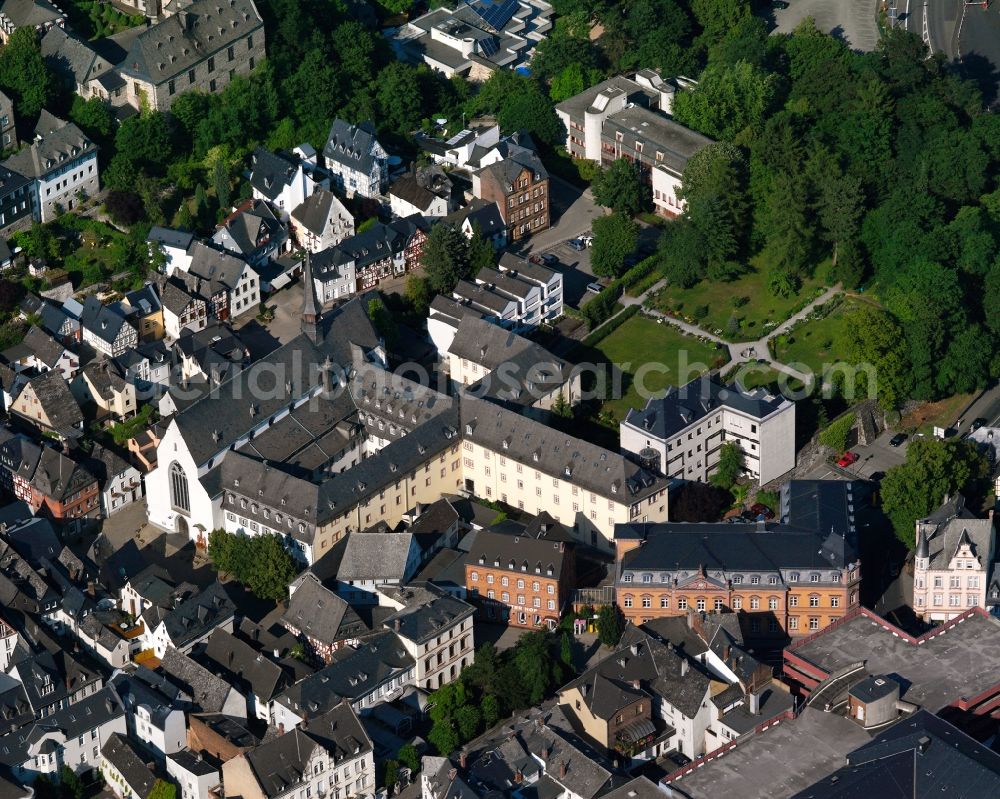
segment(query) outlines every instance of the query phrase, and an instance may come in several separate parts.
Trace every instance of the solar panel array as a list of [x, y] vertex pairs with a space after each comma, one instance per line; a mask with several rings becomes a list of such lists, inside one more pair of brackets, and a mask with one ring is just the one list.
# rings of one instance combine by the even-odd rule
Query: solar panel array
[[495, 3], [488, 0], [479, 0], [479, 2], [470, 5], [473, 9], [488, 26], [498, 32], [502, 31], [517, 10], [520, 0], [503, 0], [499, 3]]
[[492, 37], [487, 37], [479, 41], [481, 52], [484, 57], [489, 58], [496, 54], [498, 50], [498, 41]]

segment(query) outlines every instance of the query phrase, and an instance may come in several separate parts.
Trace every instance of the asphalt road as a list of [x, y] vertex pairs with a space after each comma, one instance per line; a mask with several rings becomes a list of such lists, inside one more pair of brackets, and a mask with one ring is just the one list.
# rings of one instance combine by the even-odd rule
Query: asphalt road
[[962, 6], [961, 0], [937, 0], [943, 5], [961, 6], [955, 11], [959, 22], [955, 37], [955, 52], [951, 54], [958, 60], [960, 70], [968, 77], [975, 79], [983, 91], [987, 105], [995, 109], [1000, 107], [1000, 2], [993, 2], [986, 10], [980, 6]]
[[831, 34], [844, 40], [854, 50], [868, 52], [874, 50], [879, 37], [876, 21], [876, 0], [791, 0], [787, 8], [771, 7], [766, 16], [774, 25], [774, 32], [790, 34], [806, 17], [812, 17], [819, 31]]
[[[948, 60], [955, 60], [958, 49], [958, 26], [963, 10], [963, 0], [927, 0], [926, 10], [927, 14], [927, 28], [929, 36], [929, 45], [932, 53], [943, 52]], [[910, 12], [908, 22], [908, 30], [919, 35], [923, 33], [924, 3], [920, 0], [910, 0]]]

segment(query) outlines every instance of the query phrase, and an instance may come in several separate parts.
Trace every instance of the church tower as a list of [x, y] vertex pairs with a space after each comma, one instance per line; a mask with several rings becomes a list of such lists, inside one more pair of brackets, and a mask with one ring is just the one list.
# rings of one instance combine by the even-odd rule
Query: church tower
[[303, 271], [303, 299], [302, 316], [300, 330], [315, 344], [319, 343], [320, 306], [315, 295], [315, 286], [312, 274], [311, 261], [311, 255], [308, 250], [305, 255], [305, 261]]

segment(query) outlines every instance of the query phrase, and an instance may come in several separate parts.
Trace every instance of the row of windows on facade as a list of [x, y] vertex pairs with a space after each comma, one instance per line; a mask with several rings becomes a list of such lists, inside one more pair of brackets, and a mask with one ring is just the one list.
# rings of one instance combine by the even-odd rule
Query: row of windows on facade
[[[500, 584], [504, 587], [510, 586], [510, 579], [505, 575], [500, 577]], [[493, 574], [487, 573], [484, 580], [488, 584], [494, 584], [495, 579]], [[471, 571], [470, 578], [472, 582], [479, 582], [479, 573], [476, 571]], [[531, 586], [531, 590], [537, 592], [541, 590], [539, 581], [532, 581]], [[525, 580], [518, 578], [515, 585], [519, 589], [525, 589]], [[553, 584], [549, 583], [546, 586], [547, 593], [551, 595], [555, 592]], [[548, 568], [547, 573], [551, 576], [553, 571]], [[480, 559], [481, 564], [483, 559]]]
[[[948, 594], [948, 606], [952, 607], [975, 606], [979, 604], [979, 595], [969, 594], [963, 606], [962, 594]], [[943, 606], [943, 594], [933, 594], [931, 605], [936, 606]], [[916, 603], [919, 607], [924, 605], [924, 599], [921, 595], [916, 598]]]
[[83, 180], [85, 175], [93, 174], [94, 168], [94, 164], [89, 164], [86, 173], [82, 170], [73, 174], [66, 179], [58, 182], [52, 187], [47, 187], [45, 193], [45, 197], [50, 197], [53, 189], [58, 192], [68, 187], [71, 182], [75, 182]]
[[[530, 201], [533, 198], [539, 198], [544, 196], [545, 190], [544, 185], [536, 188], [531, 192], [526, 192], [517, 197], [511, 196], [508, 200], [508, 208], [514, 208], [516, 204], [523, 204]], [[541, 204], [544, 206], [544, 199]], [[536, 202], [536, 210], [538, 206]]]
[[[215, 56], [207, 58], [207, 71], [210, 76], [215, 70]], [[235, 51], [235, 46], [229, 46], [227, 49], [227, 58], [228, 62], [234, 61], [236, 56]], [[197, 68], [193, 67], [188, 72], [189, 84], [193, 85], [196, 81], [196, 72]], [[173, 95], [176, 90], [176, 84], [174, 79], [168, 80], [168, 94]], [[253, 50], [253, 35], [247, 37], [248, 51]], [[251, 70], [255, 67], [255, 60], [252, 56], [249, 61], [249, 65]], [[214, 80], [210, 89], [215, 90]], [[230, 74], [230, 79], [234, 75], [231, 69]]]
[[[640, 512], [638, 506], [632, 506], [630, 509], [630, 518], [637, 518]], [[500, 493], [500, 501], [506, 504], [511, 504], [506, 493]], [[487, 498], [493, 498], [493, 493], [492, 488], [487, 486], [485, 490]], [[525, 510], [525, 505], [524, 501], [519, 499], [516, 504], [519, 510]], [[589, 514], [592, 521], [597, 521], [597, 511], [592, 509]], [[576, 513], [581, 511], [579, 503], [573, 502], [573, 512]], [[536, 516], [545, 510], [547, 510], [537, 505], [534, 512]], [[609, 528], [615, 526], [615, 519], [609, 516], [608, 521]], [[554, 505], [560, 505], [559, 500], [557, 496], [554, 496]], [[643, 521], [647, 520], [644, 515]]]
[[[753, 610], [761, 609], [761, 597], [749, 597], [748, 609]], [[779, 598], [770, 596], [767, 600], [767, 607], [771, 610], [778, 610], [780, 603]], [[810, 595], [808, 599], [808, 606], [815, 608], [821, 606], [821, 597], [817, 595]], [[653, 597], [644, 594], [640, 599], [642, 608], [652, 608]], [[707, 608], [707, 599], [698, 597], [695, 602], [695, 609], [704, 612]], [[686, 611], [689, 607], [689, 599], [681, 596], [677, 601], [677, 609]], [[743, 609], [743, 597], [736, 596], [732, 598], [732, 609], [737, 610]], [[623, 600], [623, 606], [627, 608], [633, 608], [634, 599], [633, 595], [624, 595]], [[670, 596], [660, 596], [660, 608], [665, 609], [670, 609]], [[725, 605], [722, 598], [715, 598], [712, 603], [715, 611], [721, 611]], [[840, 596], [830, 596], [830, 608], [840, 608]], [[798, 596], [792, 595], [788, 597], [788, 607], [798, 607]]]
[[[526, 607], [525, 595], [517, 595], [515, 605], [521, 607]], [[531, 606], [538, 609], [541, 609], [541, 599], [537, 597], [531, 598]], [[509, 592], [501, 592], [501, 597], [500, 601], [506, 604], [510, 604], [510, 596]], [[548, 610], [556, 610], [556, 605], [555, 600], [549, 599], [546, 604]], [[488, 600], [496, 600], [495, 590], [488, 590], [486, 595]]]
[[[425, 661], [425, 670], [430, 671], [436, 666], [440, 666], [444, 664], [444, 649], [435, 655], [428, 657]], [[469, 647], [469, 636], [467, 636], [460, 641], [458, 652], [456, 652], [454, 644], [451, 645], [448, 650], [448, 660], [452, 659], [458, 654], [467, 651]]]
[[[980, 588], [980, 577], [977, 575], [969, 575], [966, 580], [967, 588], [976, 589]], [[961, 576], [949, 576], [949, 588], [954, 589], [961, 588]], [[939, 589], [943, 587], [943, 576], [937, 575], [933, 577], [933, 588]], [[918, 577], [916, 581], [916, 588], [925, 588], [925, 581], [923, 577]]]
[[[708, 420], [706, 424], [706, 429], [711, 429], [714, 424], [721, 424], [721, 413], [712, 420]], [[682, 447], [684, 438], [679, 438], [672, 444], [668, 442], [666, 450], [670, 451], [675, 447]], [[692, 441], [695, 435], [702, 435], [702, 429], [699, 425], [694, 432], [688, 432], [687, 437], [687, 441]], [[757, 433], [757, 424], [750, 424], [751, 433]], [[649, 443], [647, 439], [647, 444]]]
[[[463, 449], [470, 452], [474, 451], [475, 447], [474, 443], [466, 440], [463, 444]], [[464, 465], [469, 468], [475, 468], [475, 461], [471, 458], [464, 458]], [[484, 460], [491, 460], [491, 451], [484, 447], [482, 453]], [[592, 492], [584, 492], [589, 494], [589, 502], [594, 505], [597, 501], [597, 495]], [[504, 455], [498, 456], [499, 464], [502, 467], [507, 465], [507, 460]], [[560, 484], [560, 478], [552, 476], [552, 486], [557, 489]], [[571, 485], [572, 496], [578, 496], [580, 492], [579, 487], [575, 485]], [[534, 478], [537, 482], [542, 479], [542, 472], [534, 470]], [[522, 474], [524, 470], [523, 464], [515, 463], [517, 473]], [[500, 482], [507, 482], [507, 476], [506, 472], [500, 472]], [[491, 467], [487, 466], [483, 470], [486, 476], [491, 476]], [[609, 499], [608, 504], [609, 510], [614, 510], [614, 502]], [[518, 488], [523, 488], [523, 481], [517, 480]], [[538, 497], [542, 495], [539, 487], [536, 491]], [[467, 428], [467, 433], [471, 434], [472, 430]]]
[[519, 231], [522, 234], [528, 231], [532, 228], [539, 228], [547, 223], [543, 217], [538, 218], [520, 226]]
[[[735, 574], [730, 577], [730, 582], [735, 585], [743, 584], [745, 575]], [[647, 584], [654, 583], [654, 574], [645, 572], [641, 577], [641, 582]], [[831, 572], [828, 578], [829, 582], [839, 583], [842, 576], [840, 572]], [[659, 577], [659, 583], [668, 584], [673, 580], [669, 573], [661, 573]], [[809, 582], [818, 583], [823, 581], [821, 573], [814, 573], [809, 574]], [[627, 572], [622, 575], [622, 583], [633, 583], [635, 574]], [[761, 577], [757, 575], [751, 575], [748, 581], [750, 585], [761, 585]], [[769, 585], [778, 585], [780, 581], [779, 575], [769, 575], [767, 581]], [[801, 573], [793, 572], [788, 576], [788, 581], [794, 583], [800, 581]], [[688, 572], [681, 572], [678, 577], [683, 578], [688, 576]], [[855, 579], [855, 570], [851, 570], [850, 579]]]

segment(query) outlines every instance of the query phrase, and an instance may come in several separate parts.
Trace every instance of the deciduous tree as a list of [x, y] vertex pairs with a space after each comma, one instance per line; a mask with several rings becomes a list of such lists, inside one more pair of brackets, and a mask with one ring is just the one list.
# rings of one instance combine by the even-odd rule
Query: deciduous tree
[[625, 272], [625, 260], [635, 249], [638, 237], [638, 227], [632, 219], [620, 213], [613, 213], [606, 216], [595, 218], [592, 226], [594, 239], [592, 247], [591, 266], [595, 275], [607, 277], [618, 277]]

